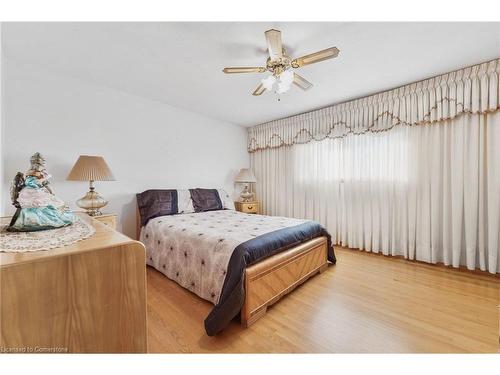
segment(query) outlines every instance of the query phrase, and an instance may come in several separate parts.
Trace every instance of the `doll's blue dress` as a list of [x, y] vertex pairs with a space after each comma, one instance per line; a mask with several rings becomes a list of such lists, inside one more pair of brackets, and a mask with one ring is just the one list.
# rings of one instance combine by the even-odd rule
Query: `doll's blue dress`
[[29, 176], [25, 180], [25, 185], [19, 194], [18, 201], [20, 205], [20, 209], [14, 223], [10, 226], [13, 231], [34, 231], [50, 229], [62, 227], [72, 224], [75, 219], [74, 215], [68, 211], [64, 202], [48, 191], [37, 177]]

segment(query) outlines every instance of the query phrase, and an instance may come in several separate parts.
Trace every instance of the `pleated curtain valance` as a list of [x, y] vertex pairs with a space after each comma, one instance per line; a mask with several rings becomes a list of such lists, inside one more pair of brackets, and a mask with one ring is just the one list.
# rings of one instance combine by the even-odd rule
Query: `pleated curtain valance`
[[377, 94], [294, 116], [265, 123], [249, 128], [248, 133], [248, 151], [253, 152], [262, 149], [279, 147], [329, 138], [337, 138], [352, 134], [387, 131], [398, 125], [409, 126], [432, 123], [453, 118], [464, 113], [484, 113], [497, 111], [500, 107], [500, 87], [499, 82], [500, 58], [494, 60], [407, 85]]

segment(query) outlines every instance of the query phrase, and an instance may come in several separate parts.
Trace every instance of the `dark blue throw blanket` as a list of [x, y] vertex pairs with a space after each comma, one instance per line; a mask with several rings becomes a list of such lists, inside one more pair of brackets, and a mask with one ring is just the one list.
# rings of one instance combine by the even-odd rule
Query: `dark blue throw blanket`
[[231, 256], [227, 270], [227, 274], [222, 289], [220, 298], [218, 303], [209, 314], [205, 320], [205, 328], [208, 335], [213, 336], [217, 334], [229, 325], [230, 321], [239, 314], [245, 300], [244, 279], [246, 267], [266, 258], [315, 238], [324, 236], [327, 237], [328, 255], [328, 260], [335, 265], [336, 260], [333, 248], [331, 242], [331, 237], [326, 230], [319, 223], [312, 221], [308, 222], [295, 226], [282, 229], [265, 234], [240, 244], [235, 249]]

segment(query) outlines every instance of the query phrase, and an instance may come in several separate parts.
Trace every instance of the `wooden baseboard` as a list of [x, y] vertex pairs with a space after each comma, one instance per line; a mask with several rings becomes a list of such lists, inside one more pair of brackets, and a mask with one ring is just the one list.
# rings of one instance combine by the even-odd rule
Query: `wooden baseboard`
[[335, 244], [335, 251], [354, 251], [358, 252], [363, 255], [369, 256], [373, 256], [386, 257], [399, 261], [441, 268], [456, 272], [469, 273], [490, 277], [496, 278], [500, 278], [500, 273], [493, 274], [487, 271], [483, 271], [479, 269], [470, 270], [465, 266], [454, 267], [450, 265], [445, 265], [443, 262], [431, 263], [424, 261], [413, 259], [406, 258], [401, 255], [383, 254], [382, 252], [378, 252], [368, 251], [363, 249], [357, 248], [352, 248], [339, 244]]

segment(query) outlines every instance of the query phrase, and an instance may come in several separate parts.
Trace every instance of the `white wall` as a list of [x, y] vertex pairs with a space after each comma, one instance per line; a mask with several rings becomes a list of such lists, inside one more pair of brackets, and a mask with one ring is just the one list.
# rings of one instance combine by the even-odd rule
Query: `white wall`
[[79, 154], [103, 155], [116, 177], [117, 182], [96, 182], [96, 190], [111, 203], [103, 210], [118, 213], [123, 233], [133, 236], [135, 228], [135, 193], [151, 188], [225, 187], [230, 192], [234, 191], [233, 179], [239, 169], [248, 166], [249, 158], [246, 149], [246, 130], [241, 127], [204, 117], [194, 113], [112, 89], [96, 85], [6, 58], [4, 62], [5, 91], [4, 95], [5, 109], [4, 146], [1, 157], [5, 160], [5, 172], [2, 185], [3, 214], [13, 213], [7, 192], [11, 181], [17, 171], [26, 171], [29, 166], [29, 157], [38, 150], [46, 157], [48, 171], [53, 175], [52, 188], [56, 195], [68, 202], [72, 208], [77, 208], [74, 202], [88, 190], [88, 184], [84, 182], [64, 181]]
[[3, 61], [4, 57], [3, 50], [3, 36], [2, 32], [3, 24], [4, 23], [0, 22], [0, 217], [3, 210], [3, 198], [4, 194], [9, 194], [4, 191], [3, 181], [4, 171], [3, 145], [3, 139], [4, 117], [4, 111], [3, 90], [4, 86], [3, 75], [3, 68], [4, 66]]

